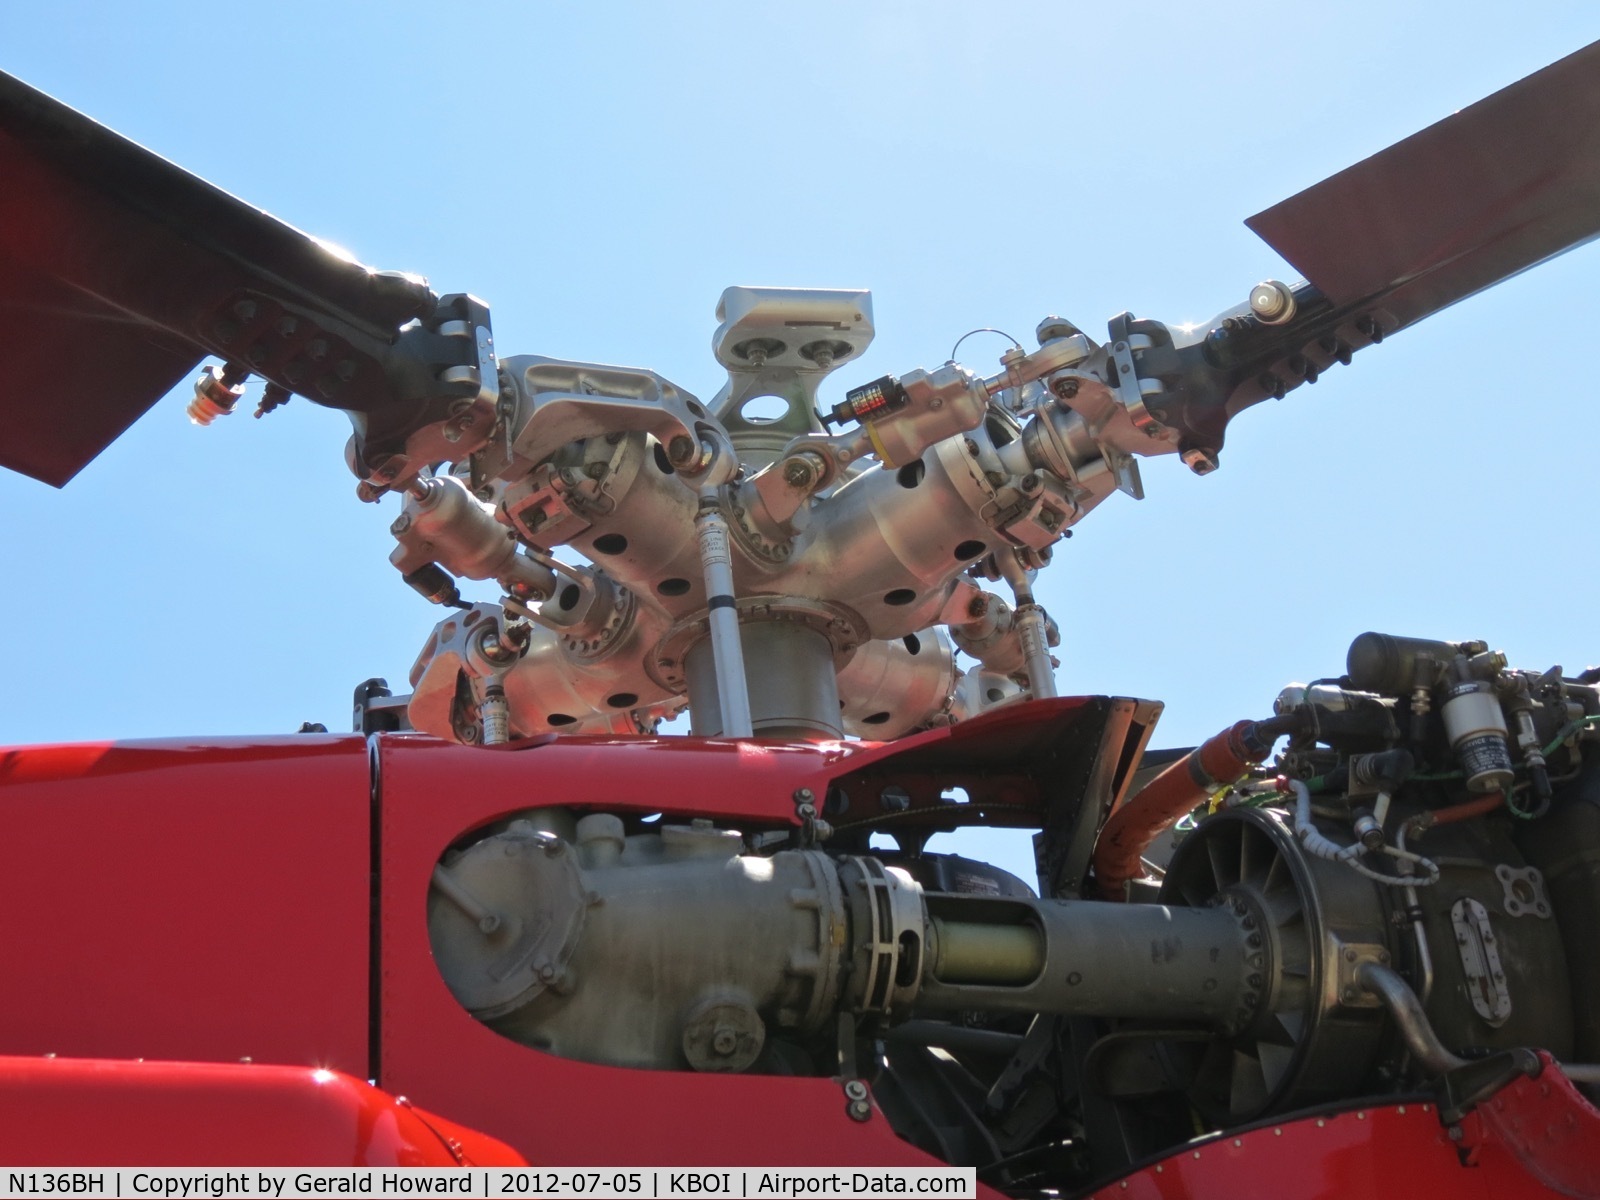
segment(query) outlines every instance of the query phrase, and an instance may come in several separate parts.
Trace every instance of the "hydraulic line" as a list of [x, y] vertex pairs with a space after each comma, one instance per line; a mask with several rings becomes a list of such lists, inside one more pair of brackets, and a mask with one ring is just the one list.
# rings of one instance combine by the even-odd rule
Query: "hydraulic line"
[[1092, 859], [1100, 895], [1115, 900], [1125, 899], [1125, 884], [1142, 875], [1141, 856], [1162, 832], [1200, 805], [1213, 790], [1237, 780], [1253, 765], [1265, 760], [1277, 736], [1290, 728], [1293, 718], [1274, 718], [1267, 721], [1241, 721], [1213, 737], [1171, 765], [1112, 815], [1099, 834]]
[[1376, 962], [1366, 961], [1356, 968], [1356, 980], [1361, 987], [1377, 996], [1388, 1009], [1408, 1048], [1421, 1066], [1436, 1075], [1467, 1065], [1466, 1061], [1452, 1053], [1442, 1044], [1429, 1021], [1417, 995], [1397, 972]]
[[1408, 850], [1384, 844], [1372, 848], [1371, 852], [1384, 854], [1396, 860], [1404, 870], [1411, 866], [1419, 867], [1426, 872], [1426, 878], [1417, 879], [1408, 874], [1388, 875], [1371, 869], [1358, 859], [1370, 850], [1362, 841], [1344, 847], [1323, 835], [1313, 824], [1309, 788], [1303, 781], [1290, 779], [1284, 782], [1296, 797], [1293, 819], [1296, 834], [1307, 852], [1317, 857], [1343, 864], [1375, 882], [1398, 887], [1430, 886], [1439, 882], [1441, 872], [1433, 861]]
[[1408, 820], [1405, 824], [1413, 828], [1419, 835], [1429, 829], [1441, 825], [1450, 824], [1474, 818], [1494, 810], [1506, 802], [1505, 792], [1497, 791], [1461, 803], [1420, 813]]
[[[1361, 987], [1377, 996], [1389, 1011], [1408, 1049], [1420, 1065], [1433, 1074], [1439, 1075], [1468, 1065], [1468, 1061], [1456, 1055], [1442, 1044], [1426, 1015], [1422, 1003], [1403, 977], [1392, 969], [1368, 960], [1356, 968], [1356, 980]], [[1558, 1068], [1575, 1083], [1600, 1084], [1600, 1064], [1557, 1063]]]
[[[1409, 834], [1419, 835], [1439, 825], [1455, 823], [1486, 814], [1504, 804], [1504, 793], [1496, 792], [1443, 808], [1425, 811], [1401, 823], [1396, 835], [1396, 848], [1404, 856], [1408, 851], [1407, 842]], [[1414, 868], [1409, 860], [1401, 857], [1399, 871], [1409, 879], [1403, 886], [1405, 912], [1412, 926], [1420, 985], [1421, 1002], [1426, 1005], [1431, 996], [1435, 975], [1430, 946], [1421, 918], [1418, 895], [1415, 884], [1409, 878]]]
[[[1413, 883], [1407, 882], [1401, 891], [1405, 902], [1404, 914], [1411, 925], [1421, 986], [1421, 1001], [1425, 1006], [1431, 996], [1435, 975], [1430, 946], [1425, 928], [1417, 890]], [[1400, 824], [1396, 837], [1396, 847], [1403, 852], [1407, 850], [1407, 835], [1412, 826], [1410, 822]], [[1413, 868], [1408, 860], [1402, 859], [1400, 869], [1403, 874], [1410, 875]]]

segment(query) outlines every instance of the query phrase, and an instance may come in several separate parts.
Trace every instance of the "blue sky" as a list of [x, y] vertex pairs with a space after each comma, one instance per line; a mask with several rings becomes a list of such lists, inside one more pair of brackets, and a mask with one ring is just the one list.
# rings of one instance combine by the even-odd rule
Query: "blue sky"
[[[717, 295], [731, 283], [872, 288], [879, 336], [866, 359], [831, 377], [823, 398], [881, 374], [938, 365], [966, 329], [993, 324], [1027, 341], [1040, 317], [1056, 312], [1097, 333], [1116, 312], [1193, 322], [1239, 301], [1259, 278], [1294, 276], [1242, 219], [1600, 36], [1600, 9], [1589, 3], [1284, 5], [852, 4], [88, 4], [0, 7], [0, 67], [374, 267], [425, 273], [438, 291], [472, 290], [492, 302], [499, 350], [649, 366], [705, 399], [721, 385], [709, 344]], [[1110, 500], [1059, 551], [1040, 596], [1062, 627], [1060, 690], [1166, 700], [1158, 744], [1189, 744], [1243, 716], [1264, 716], [1285, 681], [1340, 673], [1347, 642], [1363, 630], [1487, 640], [1529, 668], [1600, 661], [1591, 491], [1600, 420], [1586, 349], [1600, 316], [1600, 249], [1592, 245], [1446, 311], [1305, 388], [1234, 421], [1219, 473], [1199, 480], [1172, 458], [1145, 462], [1146, 501]], [[62, 492], [14, 475], [0, 478], [7, 576], [0, 608], [10, 647], [0, 706], [0, 742], [280, 731], [310, 719], [344, 727], [352, 685], [373, 674], [401, 683], [438, 613], [408, 590], [386, 561], [393, 508], [358, 505], [342, 459], [346, 419], [299, 400], [261, 422], [241, 415], [201, 431], [184, 421], [185, 384]], [[974, 337], [962, 349], [968, 366], [992, 371], [1000, 340]]]

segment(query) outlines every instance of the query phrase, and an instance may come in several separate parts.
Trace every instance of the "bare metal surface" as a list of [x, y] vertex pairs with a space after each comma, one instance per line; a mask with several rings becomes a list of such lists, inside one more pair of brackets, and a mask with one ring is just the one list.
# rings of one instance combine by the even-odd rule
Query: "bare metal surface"
[[[968, 716], [1016, 695], [1056, 695], [1049, 649], [1056, 628], [1029, 598], [1027, 575], [1048, 559], [1050, 547], [1114, 489], [1141, 493], [1131, 455], [1173, 452], [1175, 444], [1151, 435], [1130, 353], [1149, 339], [1120, 343], [1121, 366], [1083, 335], [1051, 336], [1034, 352], [1011, 351], [987, 382], [956, 363], [900, 377], [906, 406], [839, 434], [826, 434], [813, 417], [816, 383], [872, 340], [870, 296], [865, 293], [733, 287], [723, 296], [715, 350], [730, 379], [711, 407], [651, 371], [527, 356], [502, 363], [501, 427], [472, 458], [470, 475], [434, 478], [405, 498], [393, 561], [405, 573], [435, 562], [453, 574], [501, 582], [510, 612], [556, 633], [527, 640], [528, 668], [507, 670], [508, 727], [515, 735], [555, 728], [616, 728], [620, 717], [609, 697], [634, 697], [645, 721], [687, 699], [697, 714], [696, 728], [731, 736], [799, 730], [883, 738]], [[435, 698], [417, 726], [450, 737], [462, 722], [439, 720], [437, 696], [450, 691], [456, 709], [482, 704], [488, 673], [437, 655], [450, 640], [445, 621], [417, 672]], [[792, 641], [737, 633], [808, 607], [828, 613], [821, 626], [832, 652], [799, 662], [743, 663], [744, 647]], [[948, 628], [998, 684], [972, 685], [941, 660], [916, 662], [896, 648]], [[968, 569], [981, 561], [996, 564], [1019, 600], [977, 612]], [[581, 551], [594, 565], [564, 566], [548, 554], [563, 543]], [[792, 712], [773, 708], [779, 692], [791, 698]], [[771, 675], [805, 673], [778, 688]], [[613, 614], [596, 629], [590, 609]], [[709, 656], [714, 672], [688, 669]]]
[[1407, 1045], [1420, 1064], [1433, 1073], [1438, 1074], [1466, 1065], [1466, 1061], [1453, 1054], [1439, 1041], [1414, 991], [1397, 972], [1376, 962], [1368, 961], [1360, 964], [1355, 976], [1360, 986], [1376, 994], [1385, 1005]]

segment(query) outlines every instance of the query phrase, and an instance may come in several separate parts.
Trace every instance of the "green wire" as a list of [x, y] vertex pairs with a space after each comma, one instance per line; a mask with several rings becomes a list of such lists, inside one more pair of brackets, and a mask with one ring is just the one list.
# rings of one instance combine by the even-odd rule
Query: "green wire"
[[1550, 743], [1542, 749], [1542, 754], [1549, 757], [1569, 736], [1583, 728], [1600, 723], [1600, 713], [1575, 719], [1562, 729]]

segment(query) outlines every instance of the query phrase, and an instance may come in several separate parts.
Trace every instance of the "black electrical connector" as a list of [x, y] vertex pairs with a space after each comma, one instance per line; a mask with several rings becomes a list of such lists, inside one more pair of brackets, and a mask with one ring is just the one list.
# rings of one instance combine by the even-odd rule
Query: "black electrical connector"
[[470, 604], [463, 601], [452, 577], [435, 563], [429, 563], [402, 577], [403, 581], [432, 603], [463, 609], [470, 608]]

